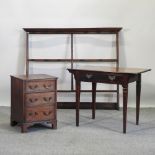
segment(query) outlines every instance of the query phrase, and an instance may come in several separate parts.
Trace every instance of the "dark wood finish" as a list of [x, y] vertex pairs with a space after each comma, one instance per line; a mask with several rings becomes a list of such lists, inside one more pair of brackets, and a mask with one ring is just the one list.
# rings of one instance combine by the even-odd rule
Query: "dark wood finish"
[[[119, 65], [119, 34], [117, 31], [116, 36], [116, 53], [117, 61], [116, 66], [118, 69]], [[117, 83], [117, 102], [116, 109], [119, 110], [119, 86]]]
[[[72, 70], [74, 67], [74, 63], [76, 62], [80, 63], [83, 62], [85, 63], [90, 62], [94, 63], [99, 62], [104, 62], [113, 63], [117, 66], [115, 67], [119, 67], [119, 32], [120, 32], [122, 28], [120, 27], [101, 27], [97, 28], [23, 28], [27, 35], [26, 44], [26, 53], [27, 51], [26, 58], [26, 74], [29, 75], [29, 63], [32, 62], [50, 62], [54, 63], [65, 62], [70, 63]], [[29, 35], [31, 34], [69, 34], [70, 36], [71, 48], [70, 46], [71, 57], [68, 59], [44, 59], [38, 58], [40, 59], [33, 59], [29, 58], [29, 51], [28, 47], [29, 43]], [[116, 36], [115, 41], [116, 39], [116, 45], [115, 43], [116, 49], [116, 58], [112, 59], [108, 58], [110, 59], [78, 59], [74, 58], [74, 34], [84, 34], [82, 35], [89, 34], [102, 34], [111, 35], [111, 34]], [[119, 109], [119, 87], [118, 85], [116, 90], [117, 92], [117, 99], [115, 103], [117, 105], [115, 105], [111, 102], [109, 102], [111, 109]], [[70, 90], [59, 90], [59, 92], [75, 92], [73, 76], [71, 73], [71, 81], [70, 79], [71, 85]], [[72, 102], [66, 102], [67, 106], [63, 103], [62, 105], [59, 101], [58, 103], [58, 107], [63, 107], [64, 104], [64, 109], [66, 107], [72, 108], [74, 105], [73, 106]], [[84, 92], [91, 92], [88, 90], [81, 90]], [[108, 92], [106, 91], [102, 90], [98, 90], [101, 92]], [[87, 106], [89, 109], [89, 104], [86, 102]], [[113, 92], [110, 89], [109, 93]], [[104, 107], [102, 106], [96, 106], [99, 107]], [[106, 109], [107, 105], [105, 105], [105, 107]], [[70, 107], [67, 105], [71, 105]], [[101, 103], [102, 104], [104, 105], [105, 104]]]
[[[117, 90], [96, 90], [96, 92], [106, 92], [117, 93]], [[70, 92], [76, 92], [76, 90], [71, 91], [73, 90], [57, 90], [57, 92], [63, 92], [61, 93], [65, 92], [63, 93]], [[85, 93], [89, 92], [88, 93], [93, 91], [91, 90], [80, 90], [80, 92], [87, 92]]]
[[[71, 65], [72, 70], [73, 68], [73, 61], [74, 57], [73, 52], [73, 34], [71, 32], [71, 61], [70, 59]], [[74, 89], [73, 78], [73, 74], [71, 74], [71, 88], [72, 92]]]
[[21, 126], [21, 132], [27, 132], [27, 128], [31, 126], [36, 123], [40, 123], [44, 122], [51, 123], [52, 127], [53, 128], [57, 128], [57, 103], [56, 99], [57, 93], [57, 78], [52, 76], [41, 74], [38, 74], [34, 75], [25, 76], [27, 75], [14, 76], [11, 76], [11, 115], [10, 122], [11, 126], [16, 126], [14, 125], [20, 124]]
[[136, 82], [136, 125], [140, 124], [139, 123], [139, 113], [140, 105], [140, 101], [141, 87], [141, 76], [139, 73], [138, 78]]
[[23, 28], [25, 32], [27, 32], [31, 34], [115, 34], [119, 32], [122, 28], [120, 27], [105, 27], [103, 28]]
[[[115, 110], [116, 109], [115, 105], [116, 107], [116, 102], [110, 102], [110, 104], [106, 102], [95, 102], [95, 105], [96, 109], [103, 109], [110, 110], [114, 108], [115, 106]], [[61, 108], [66, 109], [75, 109], [76, 108], [75, 104], [76, 106], [76, 102], [68, 102], [70, 103], [66, 102], [57, 102], [58, 104], [58, 108], [63, 109]], [[80, 108], [83, 109], [87, 109], [91, 108], [92, 102], [80, 102]]]
[[26, 75], [30, 74], [29, 73], [29, 61], [27, 61], [29, 58], [29, 34], [30, 33], [26, 32]]
[[71, 63], [76, 62], [117, 62], [117, 59], [28, 59], [28, 61], [37, 62], [73, 62]]
[[126, 133], [126, 129], [127, 115], [127, 108], [128, 94], [128, 84], [127, 83], [123, 85], [122, 84], [123, 90], [123, 133]]
[[143, 73], [151, 70], [149, 69], [127, 68], [109, 67], [105, 67], [97, 66], [99, 67], [93, 66], [86, 66], [84, 67], [83, 67], [75, 69], [68, 69], [68, 71], [74, 75], [76, 82], [76, 126], [79, 126], [79, 115], [80, 95], [80, 83], [83, 82], [92, 82], [92, 117], [94, 120], [95, 116], [95, 108], [96, 88], [96, 83], [104, 83], [113, 84], [122, 85], [123, 89], [123, 133], [126, 133], [127, 110], [128, 90], [128, 84], [132, 82], [136, 81], [136, 106], [136, 124], [140, 123], [139, 122], [139, 117], [140, 101], [141, 81], [141, 73]]
[[92, 82], [92, 91], [93, 89], [92, 94], [92, 119], [95, 119], [95, 113], [96, 105], [95, 107], [96, 97], [96, 82]]
[[[76, 126], [79, 126], [79, 114], [80, 100], [80, 92], [81, 82], [78, 80], [76, 80]], [[78, 75], [77, 74], [77, 76], [78, 76]]]

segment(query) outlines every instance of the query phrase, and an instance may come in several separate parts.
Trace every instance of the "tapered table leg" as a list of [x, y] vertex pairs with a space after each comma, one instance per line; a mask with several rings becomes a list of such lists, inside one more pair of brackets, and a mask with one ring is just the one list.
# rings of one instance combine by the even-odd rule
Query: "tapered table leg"
[[141, 74], [138, 75], [138, 80], [136, 82], [136, 125], [140, 124], [139, 123], [139, 117], [140, 105], [140, 101], [141, 87]]
[[117, 84], [117, 100], [116, 109], [119, 110], [119, 84]]
[[96, 105], [96, 83], [93, 82], [92, 85], [92, 119], [95, 119], [95, 115]]
[[79, 114], [80, 100], [80, 81], [76, 80], [76, 126], [79, 126]]
[[127, 115], [127, 108], [128, 94], [128, 85], [124, 86], [123, 87], [123, 133], [126, 133], [126, 129]]

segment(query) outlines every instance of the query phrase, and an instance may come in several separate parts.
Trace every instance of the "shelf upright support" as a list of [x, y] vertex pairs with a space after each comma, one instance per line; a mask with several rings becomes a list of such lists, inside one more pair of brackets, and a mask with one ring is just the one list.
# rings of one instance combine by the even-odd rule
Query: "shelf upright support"
[[[73, 33], [71, 33], [71, 69], [73, 69]], [[71, 90], [73, 91], [74, 90], [73, 81], [73, 74], [71, 74]]]
[[29, 76], [29, 32], [26, 32], [26, 76]]
[[[116, 35], [116, 53], [117, 61], [116, 66], [118, 69], [119, 65], [119, 32], [117, 32]], [[119, 86], [117, 83], [117, 100], [116, 109], [119, 110]]]
[[117, 66], [115, 67], [119, 67], [119, 33], [117, 31], [116, 36], [116, 48], [117, 60]]

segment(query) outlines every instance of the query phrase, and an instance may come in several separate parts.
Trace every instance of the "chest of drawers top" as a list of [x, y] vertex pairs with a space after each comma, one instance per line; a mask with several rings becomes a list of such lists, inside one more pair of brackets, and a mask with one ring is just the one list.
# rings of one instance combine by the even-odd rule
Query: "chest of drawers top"
[[35, 80], [33, 81], [38, 80], [51, 80], [51, 79], [55, 80], [58, 78], [50, 75], [42, 74], [31, 74], [27, 76], [25, 75], [14, 75], [16, 76], [13, 75], [14, 78], [20, 79], [26, 81], [32, 81]]
[[42, 74], [32, 74], [28, 76], [24, 75], [22, 75], [10, 76], [13, 77], [15, 79], [23, 81], [25, 83], [24, 88], [24, 92], [28, 93], [37, 92], [55, 91], [56, 89], [56, 84], [55, 82], [57, 79], [58, 78], [50, 75]]

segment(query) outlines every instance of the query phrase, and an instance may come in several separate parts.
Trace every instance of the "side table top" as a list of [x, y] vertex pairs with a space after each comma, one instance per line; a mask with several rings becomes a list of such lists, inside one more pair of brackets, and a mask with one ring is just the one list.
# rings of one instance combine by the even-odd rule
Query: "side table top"
[[115, 67], [98, 66], [97, 66], [82, 66], [72, 69], [67, 68], [69, 69], [67, 70], [74, 71], [72, 70], [89, 71], [101, 72], [116, 73], [121, 73], [126, 74], [124, 73], [129, 74], [137, 74], [146, 72], [151, 70], [151, 69], [135, 68]]

